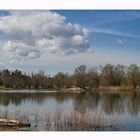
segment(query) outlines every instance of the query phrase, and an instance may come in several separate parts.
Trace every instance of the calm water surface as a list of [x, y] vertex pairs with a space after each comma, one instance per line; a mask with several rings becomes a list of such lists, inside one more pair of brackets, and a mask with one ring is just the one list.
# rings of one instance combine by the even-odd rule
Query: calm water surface
[[[111, 123], [116, 126], [117, 130], [140, 130], [140, 94], [138, 93], [123, 92], [121, 93], [110, 93], [104, 92], [100, 93], [96, 92], [76, 93], [63, 93], [47, 92], [39, 93], [35, 92], [17, 93], [19, 92], [11, 93], [2, 93], [1, 91], [0, 96], [0, 113], [1, 117], [4, 113], [8, 112], [10, 116], [14, 115], [29, 116], [29, 122], [30, 120], [32, 126], [30, 129], [33, 130], [39, 130], [44, 131], [45, 129], [44, 124], [46, 117], [47, 114], [55, 114], [55, 113], [58, 109], [62, 111], [64, 115], [65, 114], [68, 115], [72, 112], [75, 111], [80, 113], [81, 114], [85, 114], [89, 112], [95, 115], [102, 117], [104, 121], [104, 123], [108, 124]], [[37, 118], [41, 118], [42, 121], [37, 120]], [[32, 127], [35, 126], [35, 125], [38, 127]]]

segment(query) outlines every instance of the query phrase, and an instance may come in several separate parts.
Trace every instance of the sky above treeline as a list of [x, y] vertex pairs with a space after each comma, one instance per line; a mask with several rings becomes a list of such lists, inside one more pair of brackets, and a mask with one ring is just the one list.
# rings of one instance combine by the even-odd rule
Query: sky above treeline
[[130, 64], [136, 64], [140, 65], [140, 11], [134, 10], [123, 10], [119, 11], [109, 10], [68, 10], [36, 11], [20, 11], [22, 10], [14, 11], [10, 11], [0, 11], [0, 69], [4, 69], [7, 68], [12, 70], [19, 69], [25, 72], [36, 72], [40, 69], [45, 71], [47, 73], [54, 74], [60, 71], [65, 72], [73, 72], [74, 68], [79, 65], [84, 64], [88, 66], [96, 66], [108, 64], [108, 63], [116, 65], [117, 64], [122, 64], [127, 66]]

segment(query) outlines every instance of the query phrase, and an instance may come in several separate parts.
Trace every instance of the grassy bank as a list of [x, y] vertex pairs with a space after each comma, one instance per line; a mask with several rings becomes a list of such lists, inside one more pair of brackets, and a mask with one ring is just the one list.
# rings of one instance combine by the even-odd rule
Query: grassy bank
[[140, 89], [138, 88], [129, 87], [125, 86], [120, 86], [112, 87], [114, 86], [104, 87], [102, 86], [97, 89], [100, 91], [139, 91]]
[[76, 93], [74, 92], [79, 93], [84, 91], [86, 90], [78, 87], [74, 87], [72, 88], [66, 88], [58, 89], [62, 92], [73, 92]]
[[9, 88], [4, 86], [0, 86], [0, 90], [13, 90], [13, 88]]

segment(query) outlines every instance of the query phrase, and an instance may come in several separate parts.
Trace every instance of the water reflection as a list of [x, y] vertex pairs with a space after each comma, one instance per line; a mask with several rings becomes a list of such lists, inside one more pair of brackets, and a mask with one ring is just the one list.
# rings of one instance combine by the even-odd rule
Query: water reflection
[[100, 100], [100, 94], [96, 93], [90, 93], [92, 92], [88, 93], [82, 93], [78, 94], [74, 101], [74, 108], [75, 110], [80, 112], [83, 113], [84, 113], [88, 110], [93, 110], [91, 111], [96, 110], [97, 107], [98, 109], [98, 104]]
[[117, 93], [113, 94], [115, 93], [111, 94], [107, 94], [103, 95], [100, 101], [102, 109], [103, 109], [105, 113], [109, 115], [110, 114], [114, 114], [115, 113], [119, 114], [124, 112], [124, 101], [121, 95], [119, 94], [115, 94]]
[[[44, 104], [49, 101], [53, 99], [57, 105], [58, 104], [65, 105], [66, 110], [69, 110], [69, 107], [72, 107], [72, 109], [81, 113], [86, 113], [87, 111], [96, 112], [94, 111], [99, 111], [105, 113], [106, 115], [121, 114], [127, 113], [134, 116], [138, 115], [138, 114], [140, 110], [140, 93], [131, 93], [127, 92], [123, 93], [107, 93], [91, 92], [88, 92], [84, 93], [78, 93], [80, 94], [74, 93], [1, 93], [0, 96], [0, 105], [6, 106], [7, 108], [11, 106], [9, 105], [21, 106], [22, 108], [22, 104], [24, 107], [24, 103], [28, 104], [29, 103], [31, 107], [31, 105], [32, 103], [40, 105], [45, 108]], [[72, 106], [68, 106], [69, 102], [70, 101], [72, 102]], [[64, 102], [67, 102], [67, 104], [64, 104]]]
[[134, 92], [134, 93], [128, 96], [126, 102], [127, 110], [129, 113], [129, 114], [133, 115], [137, 115], [139, 113], [140, 109], [140, 94]]
[[71, 97], [70, 93], [68, 96], [68, 94], [58, 93], [1, 93], [0, 96], [0, 105], [8, 106], [9, 104], [13, 104], [17, 106], [22, 104], [24, 102], [30, 102], [38, 104], [44, 104], [42, 103], [47, 102], [47, 100], [51, 99], [55, 99], [58, 103], [62, 103], [67, 100], [74, 97], [73, 94]]

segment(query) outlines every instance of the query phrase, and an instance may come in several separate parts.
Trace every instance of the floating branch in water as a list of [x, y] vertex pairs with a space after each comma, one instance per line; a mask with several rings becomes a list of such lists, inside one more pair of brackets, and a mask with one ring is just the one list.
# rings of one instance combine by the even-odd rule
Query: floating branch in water
[[27, 123], [16, 120], [10, 119], [0, 119], [0, 126], [7, 126], [11, 127], [9, 126], [14, 127], [29, 127], [32, 125], [29, 123]]

